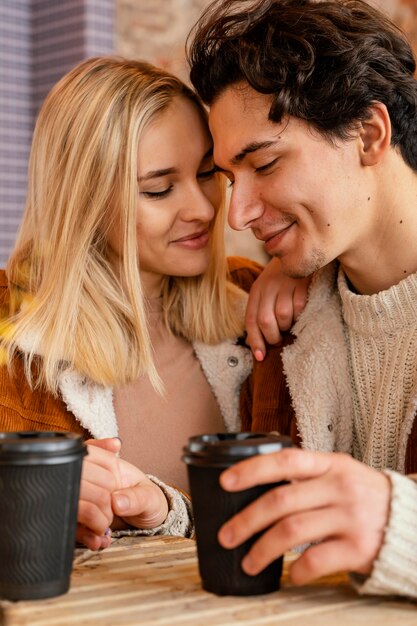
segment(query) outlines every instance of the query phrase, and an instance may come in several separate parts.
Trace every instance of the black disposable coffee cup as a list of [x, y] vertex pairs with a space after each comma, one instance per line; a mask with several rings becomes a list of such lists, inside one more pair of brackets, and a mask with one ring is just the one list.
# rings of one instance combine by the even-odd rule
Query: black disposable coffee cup
[[63, 594], [68, 590], [75, 544], [76, 526], [82, 462], [86, 449], [80, 436], [72, 433], [46, 432], [16, 432], [12, 433], [0, 433], [0, 598], [11, 600], [25, 600], [51, 597]]
[[249, 576], [242, 570], [241, 561], [260, 534], [254, 536], [240, 546], [231, 550], [225, 549], [218, 543], [217, 536], [219, 529], [227, 520], [265, 492], [272, 488], [284, 484], [281, 482], [259, 486], [239, 492], [227, 492], [221, 488], [219, 481], [220, 474], [227, 468], [240, 461], [256, 455], [272, 453], [293, 446], [290, 438], [264, 433], [226, 433], [224, 434], [207, 434], [190, 438], [188, 444], [184, 449], [183, 461], [187, 464], [190, 490], [195, 521], [197, 549], [200, 573], [203, 589], [221, 595], [252, 595], [268, 593], [279, 589], [282, 569], [282, 557], [274, 561], [258, 575]]

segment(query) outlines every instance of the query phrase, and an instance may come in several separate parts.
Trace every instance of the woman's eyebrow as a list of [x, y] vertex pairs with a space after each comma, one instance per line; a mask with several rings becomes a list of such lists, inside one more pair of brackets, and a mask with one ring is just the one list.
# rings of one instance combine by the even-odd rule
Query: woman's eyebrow
[[177, 174], [178, 172], [177, 168], [170, 167], [172, 168], [168, 168], [150, 171], [145, 174], [145, 175], [138, 177], [138, 182], [141, 182], [156, 178], [161, 177], [172, 174]]
[[[178, 174], [178, 169], [173, 167], [167, 168], [155, 170], [151, 170], [142, 176], [138, 176], [137, 180], [140, 182], [146, 181], [160, 177], [172, 174]], [[203, 156], [202, 161], [204, 161], [213, 155], [213, 146], [211, 146]]]

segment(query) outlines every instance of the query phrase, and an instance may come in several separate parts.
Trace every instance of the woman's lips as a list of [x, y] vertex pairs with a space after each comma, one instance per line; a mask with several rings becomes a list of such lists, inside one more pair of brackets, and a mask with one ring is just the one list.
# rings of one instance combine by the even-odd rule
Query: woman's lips
[[171, 241], [171, 244], [179, 245], [186, 248], [196, 250], [206, 247], [209, 241], [210, 236], [208, 228], [207, 230], [202, 231], [185, 236], [175, 240]]

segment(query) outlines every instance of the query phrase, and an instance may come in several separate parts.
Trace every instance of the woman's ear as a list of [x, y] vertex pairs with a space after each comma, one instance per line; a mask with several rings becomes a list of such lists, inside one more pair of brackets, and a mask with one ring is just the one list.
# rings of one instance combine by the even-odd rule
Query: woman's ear
[[369, 118], [362, 122], [359, 135], [360, 141], [361, 163], [366, 166], [371, 166], [379, 163], [391, 144], [391, 123], [389, 114], [385, 105], [379, 102], [374, 102], [369, 109]]

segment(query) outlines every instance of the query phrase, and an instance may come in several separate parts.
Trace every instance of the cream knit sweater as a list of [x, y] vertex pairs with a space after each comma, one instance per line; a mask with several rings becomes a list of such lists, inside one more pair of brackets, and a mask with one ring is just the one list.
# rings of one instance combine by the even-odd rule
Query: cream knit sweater
[[405, 459], [399, 457], [400, 433], [406, 417], [415, 415], [414, 397], [417, 384], [417, 275], [412, 275], [387, 290], [371, 296], [357, 295], [350, 291], [343, 273], [339, 271], [338, 286], [342, 302], [342, 310], [348, 349], [348, 358], [352, 384], [353, 412], [353, 456], [376, 469], [389, 469], [403, 471]]

